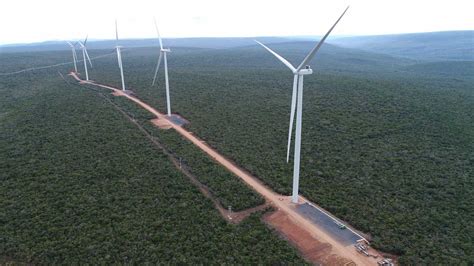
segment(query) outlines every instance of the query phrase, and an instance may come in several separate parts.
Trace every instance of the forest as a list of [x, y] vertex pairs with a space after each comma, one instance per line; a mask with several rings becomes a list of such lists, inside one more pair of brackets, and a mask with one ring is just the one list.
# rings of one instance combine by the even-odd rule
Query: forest
[[[378, 249], [398, 256], [401, 265], [440, 264], [449, 265], [470, 264], [474, 262], [474, 214], [472, 204], [474, 198], [474, 82], [471, 75], [464, 75], [452, 70], [453, 65], [471, 74], [463, 66], [472, 67], [472, 62], [449, 61], [433, 63], [327, 45], [312, 62], [315, 73], [305, 79], [302, 149], [301, 194], [310, 199], [371, 237], [372, 245]], [[169, 64], [172, 111], [191, 121], [186, 127], [219, 151], [255, 175], [279, 193], [290, 194], [293, 163], [285, 163], [292, 76], [277, 60], [257, 46], [223, 49], [173, 48], [168, 58]], [[146, 127], [171, 150], [185, 159], [203, 182], [210, 187], [223, 203], [242, 208], [259, 204], [261, 200], [239, 182], [229, 181], [233, 178], [172, 132], [162, 131]], [[126, 84], [141, 99], [163, 112], [165, 108], [163, 71], [157, 86], [151, 87], [154, 65], [158, 56], [158, 48], [124, 48], [123, 59]], [[98, 82], [119, 86], [120, 78], [115, 56], [96, 59], [89, 76]], [[100, 100], [98, 93], [84, 92], [88, 99], [71, 106], [82, 106], [88, 111], [77, 115], [83, 118], [117, 116], [116, 123], [127, 123], [111, 110], [99, 112], [96, 106], [85, 107]], [[270, 46], [293, 62], [299, 62], [311, 46], [310, 42], [274, 44]], [[16, 79], [10, 78], [1, 84], [12, 96], [2, 103], [3, 109], [15, 105], [13, 99], [23, 98], [21, 90], [14, 90]], [[55, 100], [50, 102], [65, 101], [62, 97], [73, 97], [40, 91]], [[259, 231], [268, 232], [255, 218], [248, 221]], [[31, 54], [11, 54], [4, 57], [17, 57], [20, 63]], [[113, 129], [102, 129], [104, 135], [111, 130], [114, 138], [126, 138]], [[36, 74], [22, 81], [23, 86], [41, 78]], [[90, 50], [91, 57], [111, 52], [107, 50]], [[52, 80], [41, 80], [50, 91], [58, 84], [48, 84]], [[4, 163], [16, 158], [3, 151]], [[26, 139], [7, 144], [12, 150]], [[54, 58], [68, 58], [68, 53], [54, 54]], [[141, 117], [136, 108], [129, 107], [129, 112]], [[99, 134], [94, 126], [86, 135]], [[50, 56], [48, 52], [35, 54], [40, 58]], [[278, 241], [273, 248], [288, 248]], [[25, 162], [18, 158], [9, 167]], [[178, 215], [189, 215], [173, 210], [166, 210]], [[219, 172], [220, 179], [208, 178]], [[74, 88], [74, 97], [83, 93]], [[141, 121], [145, 126], [148, 118], [144, 115]], [[87, 112], [94, 112], [94, 116], [86, 116]], [[88, 150], [87, 158], [94, 159]], [[79, 127], [82, 132], [87, 128]]]
[[[473, 65], [454, 61], [435, 63], [437, 71], [442, 68], [444, 75], [423, 67], [424, 62], [354, 50], [328, 45], [313, 62], [316, 73], [306, 79], [304, 101], [301, 193], [371, 237], [374, 247], [399, 256], [400, 264], [456, 264], [474, 261], [473, 234], [474, 160], [474, 94], [472, 77], [449, 71], [453, 64]], [[169, 57], [172, 111], [182, 115], [191, 122], [187, 127], [211, 145], [255, 175], [278, 192], [289, 195], [291, 189], [292, 165], [285, 162], [292, 75], [276, 60], [256, 46], [239, 48], [211, 50], [176, 48]], [[143, 48], [125, 52], [124, 61], [128, 87], [143, 100], [164, 112], [165, 102], [163, 72], [158, 86], [151, 87], [154, 64], [158, 53], [157, 49]], [[112, 59], [103, 60], [95, 69], [98, 81], [119, 86], [119, 74]], [[295, 62], [300, 60], [311, 45], [303, 42], [271, 45], [279, 52]]]
[[[67, 82], [61, 78], [60, 73], [66, 73], [67, 67], [26, 73], [22, 76], [0, 77], [0, 90], [2, 94], [0, 105], [0, 217], [0, 264], [135, 264], [150, 263], [173, 264], [277, 264], [282, 263], [305, 264], [295, 249], [265, 226], [260, 219], [262, 213], [256, 213], [237, 225], [227, 223], [219, 214], [212, 204], [169, 160], [162, 152], [150, 143], [139, 130], [96, 91]], [[239, 196], [255, 195], [239, 187], [239, 194], [225, 198], [237, 206], [248, 206], [246, 199], [256, 204], [261, 199], [254, 197], [237, 201]], [[220, 169], [207, 165], [209, 175]], [[221, 188], [218, 183], [209, 185], [217, 191]], [[227, 182], [232, 189], [234, 182]]]
[[[222, 166], [216, 163], [197, 147], [193, 144], [182, 138], [175, 130], [159, 129], [149, 121], [154, 118], [154, 116], [134, 103], [122, 97], [115, 97], [108, 90], [104, 89], [103, 95], [107, 97], [135, 120], [153, 137], [166, 147], [169, 152], [173, 154], [173, 157], [180, 161], [182, 167], [185, 167], [194, 174], [200, 182], [204, 184], [219, 201], [224, 208], [230, 208], [234, 211], [238, 211], [258, 206], [264, 203], [264, 199], [254, 191], [239, 180], [239, 178], [228, 171]], [[95, 89], [94, 85], [90, 87]]]

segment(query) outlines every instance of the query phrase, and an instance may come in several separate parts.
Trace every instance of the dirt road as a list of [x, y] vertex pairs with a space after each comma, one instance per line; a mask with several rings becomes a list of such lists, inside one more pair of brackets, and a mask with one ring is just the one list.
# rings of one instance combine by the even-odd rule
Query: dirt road
[[[371, 257], [367, 257], [357, 252], [353, 246], [345, 246], [328, 234], [317, 225], [313, 223], [301, 214], [295, 210], [296, 204], [291, 203], [290, 197], [277, 194], [270, 188], [265, 185], [257, 179], [233, 163], [190, 132], [180, 126], [178, 126], [168, 120], [166, 115], [159, 112], [149, 105], [139, 99], [124, 92], [119, 89], [89, 81], [83, 81], [74, 73], [70, 74], [81, 83], [100, 87], [112, 90], [115, 95], [125, 97], [136, 103], [156, 116], [160, 120], [168, 122], [170, 127], [174, 129], [184, 137], [193, 143], [203, 151], [231, 172], [243, 180], [249, 186], [260, 194], [275, 207], [286, 215], [298, 229], [304, 230], [319, 242], [331, 245], [327, 250], [333, 255], [341, 258], [341, 260], [352, 262], [358, 265], [377, 265], [377, 259]], [[304, 198], [300, 197], [300, 204], [308, 201]], [[376, 251], [371, 249], [371, 254], [376, 254]]]

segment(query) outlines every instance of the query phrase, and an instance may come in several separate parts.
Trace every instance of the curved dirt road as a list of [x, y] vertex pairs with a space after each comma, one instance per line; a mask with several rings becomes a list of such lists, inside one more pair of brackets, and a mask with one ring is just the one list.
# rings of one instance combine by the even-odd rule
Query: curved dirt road
[[[249, 186], [256, 191], [280, 211], [286, 214], [296, 226], [305, 231], [321, 243], [328, 243], [331, 247], [330, 254], [350, 260], [352, 263], [348, 264], [365, 265], [377, 265], [377, 259], [372, 257], [367, 257], [357, 252], [352, 245], [346, 246], [341, 243], [328, 234], [318, 226], [296, 211], [295, 204], [291, 203], [290, 197], [277, 194], [270, 188], [265, 185], [256, 178], [245, 171], [233, 163], [190, 132], [180, 126], [178, 126], [168, 120], [166, 115], [162, 114], [152, 107], [139, 99], [126, 93], [119, 89], [90, 81], [81, 80], [75, 73], [72, 72], [69, 74], [82, 84], [87, 84], [112, 90], [116, 96], [123, 96], [136, 103], [153, 114], [159, 119], [167, 122], [171, 128], [175, 130], [198, 147], [207, 154], [231, 172], [243, 180]], [[300, 196], [300, 204], [308, 202], [305, 198]], [[371, 249], [369, 253], [378, 255], [375, 250]]]

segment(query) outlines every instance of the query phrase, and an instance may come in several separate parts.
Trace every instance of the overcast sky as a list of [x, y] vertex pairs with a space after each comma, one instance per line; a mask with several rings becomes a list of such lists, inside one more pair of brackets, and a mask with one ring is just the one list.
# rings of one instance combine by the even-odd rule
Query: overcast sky
[[243, 36], [274, 36], [323, 35], [348, 4], [352, 5], [332, 35], [363, 35], [474, 29], [474, 0], [323, 0], [193, 0], [129, 0], [125, 1], [79, 0], [74, 1], [58, 0], [1, 0], [0, 5], [0, 44], [17, 43], [84, 38], [87, 33], [91, 39], [115, 39], [114, 20], [118, 19], [120, 38], [140, 38], [155, 37], [153, 22], [153, 16], [157, 17], [163, 37], [220, 37]]

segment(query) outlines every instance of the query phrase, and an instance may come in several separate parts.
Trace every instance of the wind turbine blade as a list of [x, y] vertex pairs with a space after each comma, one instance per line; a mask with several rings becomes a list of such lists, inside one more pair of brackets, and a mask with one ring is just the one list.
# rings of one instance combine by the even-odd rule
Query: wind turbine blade
[[118, 44], [118, 33], [117, 20], [115, 20], [115, 26], [116, 32], [116, 36], [117, 46]]
[[320, 48], [326, 39], [338, 23], [344, 15], [349, 8], [349, 6], [347, 6], [347, 7], [341, 15], [329, 30], [324, 36], [318, 43], [310, 52], [305, 58], [302, 62], [298, 67], [297, 70], [298, 71], [302, 68], [309, 63], [309, 61], [313, 58], [316, 53]]
[[87, 58], [89, 62], [91, 67], [92, 67], [92, 65], [91, 60], [89, 56], [86, 48], [84, 48], [85, 50], [84, 49]]
[[285, 59], [269, 48], [260, 42], [256, 40], [255, 41], [271, 53], [278, 59], [294, 72], [296, 71], [295, 67], [289, 62]]
[[73, 46], [71, 42], [67, 41], [66, 41], [71, 48], [73, 48]]
[[154, 86], [156, 79], [157, 75], [161, 62], [162, 56], [162, 52], [160, 52], [159, 59], [158, 59], [155, 71], [153, 80], [152, 85], [153, 86]]
[[88, 35], [86, 35], [85, 41], [83, 43], [84, 47], [86, 44], [88, 39]]
[[288, 137], [287, 156], [287, 164], [289, 161], [290, 147], [291, 143], [291, 139], [293, 127], [294, 118], [296, 106], [297, 90], [298, 79], [298, 75], [294, 75], [293, 89], [292, 93], [291, 110], [290, 116], [289, 131]]
[[[161, 38], [158, 27], [157, 23], [155, 18], [154, 17], [154, 22], [157, 34], [159, 40], [160, 48], [163, 49], [162, 39]], [[161, 57], [161, 54], [160, 55]]]

